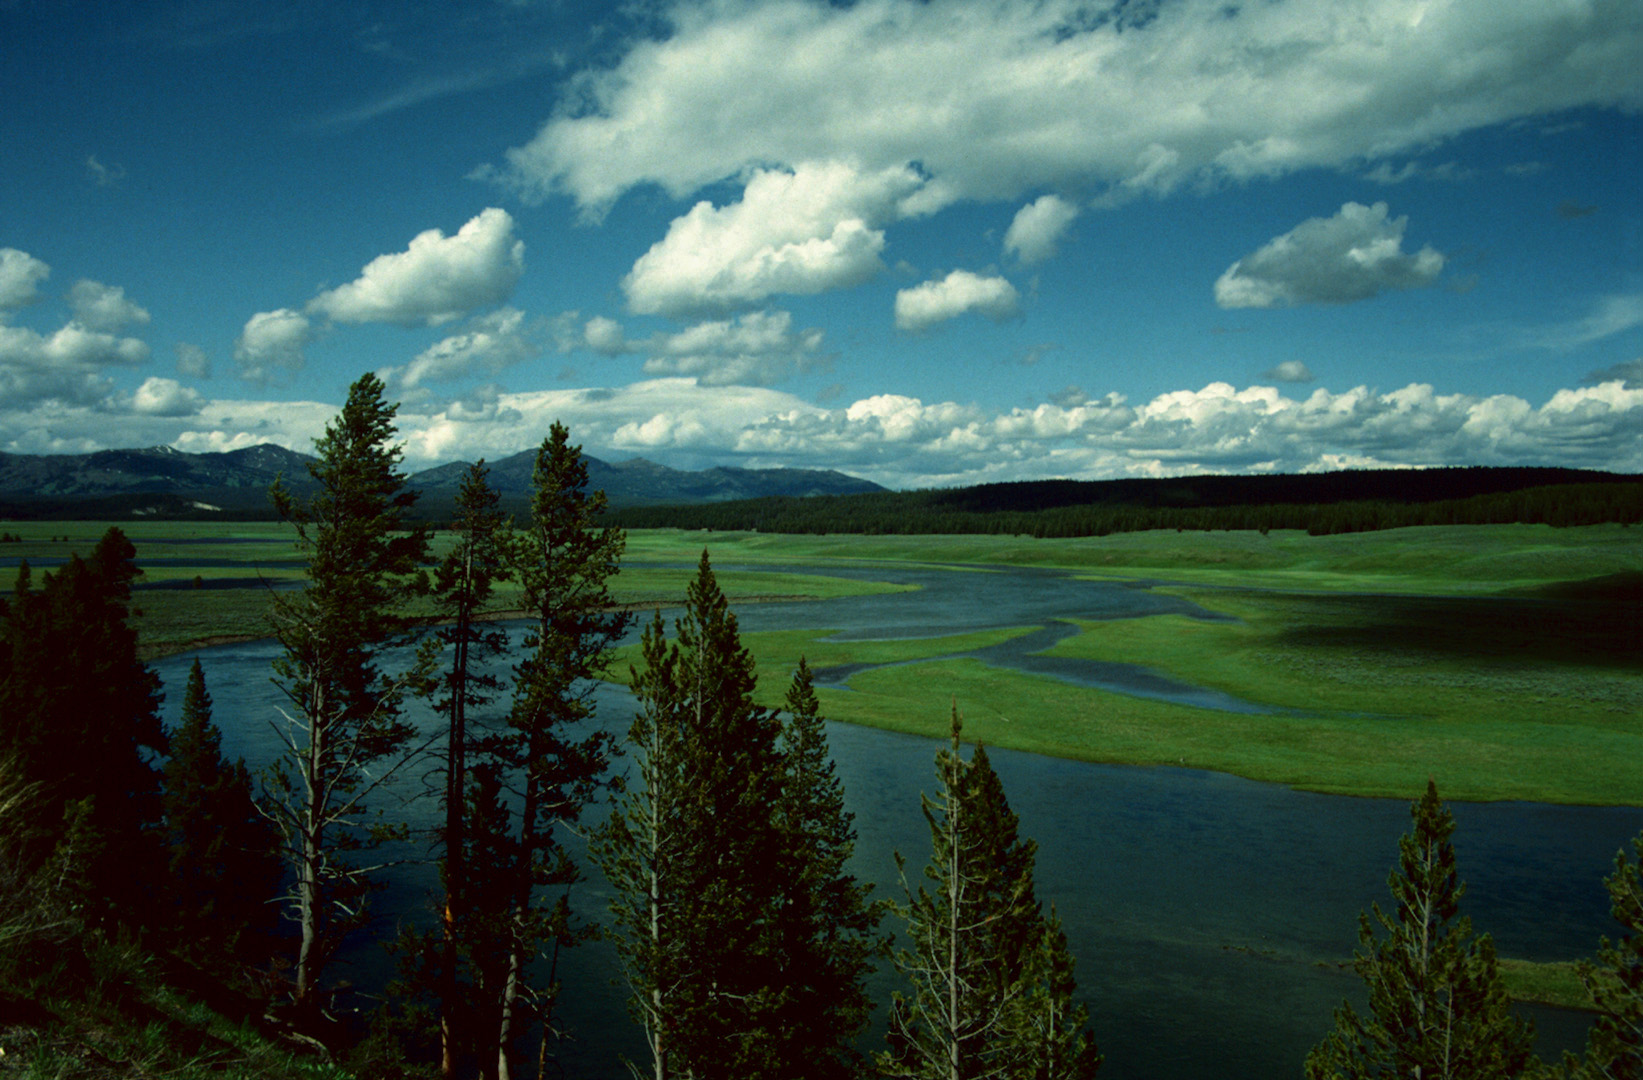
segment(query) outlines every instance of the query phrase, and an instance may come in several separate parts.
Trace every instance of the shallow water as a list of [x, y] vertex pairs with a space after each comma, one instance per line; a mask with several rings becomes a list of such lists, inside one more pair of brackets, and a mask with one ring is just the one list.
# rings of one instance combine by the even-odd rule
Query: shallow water
[[[1330, 1028], [1332, 1008], [1359, 991], [1354, 977], [1326, 963], [1347, 958], [1355, 945], [1358, 912], [1372, 902], [1387, 903], [1386, 879], [1408, 819], [1407, 801], [1324, 796], [1197, 770], [1093, 765], [995, 749], [990, 755], [1026, 833], [1038, 842], [1037, 894], [1061, 913], [1109, 1080], [1173, 1080], [1209, 1076], [1253, 1079], [1297, 1075], [1306, 1051]], [[1469, 887], [1463, 908], [1508, 956], [1561, 960], [1591, 953], [1600, 934], [1614, 934], [1601, 881], [1617, 850], [1643, 827], [1643, 810], [1499, 803], [1455, 806], [1458, 863]], [[997, 626], [1050, 625], [1057, 618], [1095, 618], [1192, 607], [1142, 590], [1075, 582], [1055, 574], [873, 570], [861, 575], [886, 580], [919, 578], [920, 592], [744, 608], [737, 613], [744, 631], [813, 626], [861, 636], [929, 636]], [[893, 896], [893, 850], [907, 855], [913, 880], [930, 846], [918, 796], [934, 787], [934, 740], [833, 723], [828, 735], [860, 837], [853, 869]], [[566, 987], [560, 1015], [578, 1036], [563, 1052], [568, 1076], [624, 1076], [618, 1055], [643, 1052], [637, 1033], [626, 1018], [613, 955], [593, 945], [566, 956], [559, 969]], [[274, 752], [277, 692], [268, 681], [273, 644], [254, 641], [200, 652], [227, 752], [260, 764]], [[427, 866], [398, 867], [376, 909], [386, 932], [399, 920], [426, 920], [435, 877]], [[1581, 1015], [1534, 1009], [1548, 1050], [1577, 1046], [1585, 1020]], [[599, 688], [600, 724], [625, 731], [633, 701], [622, 687]], [[157, 661], [174, 719], [191, 654]], [[386, 970], [378, 948], [368, 945], [350, 953], [352, 977], [373, 984]], [[578, 910], [591, 919], [603, 912], [603, 884], [592, 880], [577, 891]], [[426, 802], [405, 808], [415, 824], [431, 826], [434, 806]], [[896, 982], [887, 972], [874, 985], [882, 998]]]

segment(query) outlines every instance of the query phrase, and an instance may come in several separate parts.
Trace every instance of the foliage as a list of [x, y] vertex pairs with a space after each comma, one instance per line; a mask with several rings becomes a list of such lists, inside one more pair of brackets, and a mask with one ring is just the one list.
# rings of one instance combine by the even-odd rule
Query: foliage
[[1336, 1028], [1307, 1057], [1305, 1069], [1308, 1080], [1353, 1080], [1365, 1077], [1417, 1077], [1423, 1080], [1503, 1080], [1521, 1075], [1532, 1058], [1533, 1026], [1511, 1014], [1490, 936], [1473, 937], [1469, 918], [1457, 916], [1465, 888], [1458, 878], [1451, 841], [1455, 822], [1429, 779], [1425, 794], [1412, 805], [1413, 828], [1399, 842], [1399, 865], [1388, 878], [1396, 909], [1390, 917], [1377, 906], [1362, 916], [1354, 968], [1368, 988], [1370, 1014], [1362, 1017], [1346, 1002], [1335, 1012]]
[[1616, 853], [1614, 873], [1604, 880], [1611, 900], [1611, 913], [1629, 932], [1616, 942], [1602, 940], [1595, 965], [1583, 963], [1579, 971], [1598, 1013], [1589, 1032], [1585, 1056], [1578, 1062], [1567, 1062], [1578, 1080], [1638, 1080], [1643, 1077], [1643, 871], [1643, 833], [1633, 840], [1634, 860], [1628, 860], [1624, 850]]
[[281, 873], [275, 832], [255, 803], [251, 778], [242, 757], [231, 765], [221, 755], [221, 734], [212, 719], [212, 705], [200, 661], [196, 658], [189, 672], [180, 720], [170, 739], [171, 753], [162, 770], [164, 826], [168, 847], [167, 876], [171, 910], [169, 935], [179, 950], [196, 955], [258, 957], [270, 943], [272, 907], [267, 900], [278, 892]]
[[421, 584], [417, 568], [428, 547], [425, 531], [405, 525], [416, 496], [399, 470], [400, 450], [392, 444], [396, 407], [383, 401], [381, 381], [369, 373], [353, 383], [343, 409], [316, 443], [317, 460], [308, 466], [319, 490], [300, 503], [277, 481], [270, 494], [283, 517], [296, 528], [297, 547], [307, 559], [308, 587], [299, 593], [275, 593], [273, 624], [284, 654], [275, 661], [276, 681], [290, 705], [276, 731], [284, 746], [282, 756], [264, 774], [274, 816], [295, 874], [288, 906], [301, 931], [293, 996], [300, 1009], [315, 1005], [318, 976], [348, 932], [362, 924], [372, 868], [354, 860], [353, 853], [373, 848], [403, 832], [369, 811], [368, 800], [411, 756], [413, 728], [401, 718], [402, 697], [424, 677], [425, 663], [392, 678], [377, 666], [381, 650], [399, 640], [407, 622], [400, 608]]
[[[445, 895], [440, 921], [438, 959], [431, 964], [439, 1007], [441, 1073], [453, 1076], [460, 1056], [472, 1054], [476, 1032], [470, 979], [460, 969], [470, 952], [460, 938], [470, 932], [468, 897], [479, 875], [468, 867], [469, 841], [467, 835], [469, 711], [487, 705], [502, 689], [502, 680], [488, 669], [487, 662], [503, 654], [507, 645], [507, 632], [483, 620], [496, 583], [507, 578], [507, 517], [498, 509], [499, 496], [490, 486], [484, 460], [470, 466], [459, 489], [452, 529], [457, 539], [437, 568], [432, 592], [437, 607], [447, 622], [435, 630], [435, 638], [450, 650], [444, 676], [433, 685], [435, 710], [447, 717], [443, 801], [445, 820], [441, 838], [445, 853], [439, 870]], [[411, 951], [426, 950], [430, 943], [412, 941]]]
[[777, 994], [765, 1032], [765, 1049], [772, 1076], [846, 1078], [860, 1074], [866, 1066], [855, 1039], [869, 1019], [873, 1004], [864, 984], [876, 957], [887, 954], [888, 944], [877, 931], [885, 908], [869, 900], [874, 886], [856, 880], [846, 869], [857, 839], [851, 814], [845, 810], [844, 789], [832, 763], [810, 669], [801, 657], [785, 699], [786, 715], [779, 747], [785, 769], [774, 819], [781, 841], [781, 863], [776, 874], [783, 890], [769, 929]]
[[782, 727], [775, 713], [754, 704], [755, 667], [704, 552], [671, 645], [665, 642], [660, 614], [641, 637], [645, 671], [631, 675], [639, 708], [628, 743], [639, 759], [642, 785], [619, 802], [592, 848], [614, 891], [612, 933], [632, 991], [631, 1006], [647, 1035], [655, 1077], [775, 1075], [770, 1034], [781, 993], [773, 916], [783, 896], [783, 838], [772, 813], [781, 800], [785, 766], [777, 743]]
[[167, 748], [158, 713], [159, 679], [138, 659], [131, 601], [133, 580], [140, 575], [132, 544], [118, 528], [109, 528], [86, 560], [75, 554], [58, 571], [45, 573], [37, 591], [25, 563], [10, 604], [0, 605], [0, 740], [24, 783], [36, 785], [34, 797], [14, 809], [16, 856], [28, 868], [38, 868], [73, 835], [83, 840], [73, 859], [85, 890], [86, 915], [99, 922], [148, 921], [154, 917], [153, 892], [158, 886], [159, 849], [154, 830], [159, 814], [157, 775], [148, 759]]
[[627, 507], [616, 516], [624, 527], [734, 530], [802, 534], [976, 534], [1066, 538], [1154, 530], [1253, 530], [1298, 529], [1319, 535], [1432, 525], [1542, 523], [1560, 526], [1643, 522], [1643, 484], [1632, 476], [1566, 469], [1473, 467], [1420, 470], [1357, 470], [1324, 474], [1191, 477], [1097, 481], [1048, 480], [931, 490], [800, 497], [778, 496], [695, 505]]
[[[561, 833], [604, 788], [614, 741], [607, 732], [589, 730], [595, 688], [630, 617], [613, 609], [608, 582], [617, 572], [625, 541], [621, 531], [599, 525], [605, 502], [602, 492], [588, 492], [587, 463], [562, 424], [554, 423], [537, 453], [529, 520], [514, 533], [507, 555], [532, 622], [515, 674], [514, 691], [504, 731], [477, 743], [476, 783], [470, 789], [472, 851], [468, 856], [466, 911], [472, 923], [467, 950], [474, 963], [477, 1029], [475, 1051], [483, 1069], [509, 1076], [516, 1041], [533, 1020], [549, 1031], [557, 983], [532, 981], [530, 965], [538, 956], [585, 940], [589, 931], [573, 921], [568, 895], [582, 873], [561, 844]], [[503, 798], [503, 784], [519, 784], [518, 802]]]
[[922, 800], [932, 839], [931, 861], [923, 873], [931, 887], [910, 887], [900, 855], [906, 901], [895, 909], [907, 921], [910, 947], [897, 952], [896, 967], [911, 982], [911, 994], [896, 993], [892, 1001], [887, 1052], [879, 1054], [879, 1068], [888, 1077], [970, 1080], [989, 1078], [1089, 1078], [1102, 1060], [1087, 1030], [1087, 1011], [1074, 1003], [1073, 965], [1057, 917], [1044, 917], [1034, 893], [1035, 843], [1019, 836], [1018, 822], [982, 747], [966, 762], [960, 752], [961, 721], [954, 705], [950, 746], [936, 755], [939, 794]]

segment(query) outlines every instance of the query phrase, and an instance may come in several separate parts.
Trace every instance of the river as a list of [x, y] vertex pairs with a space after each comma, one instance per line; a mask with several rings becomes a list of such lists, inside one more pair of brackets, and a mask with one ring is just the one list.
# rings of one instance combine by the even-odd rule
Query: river
[[[1358, 911], [1387, 901], [1386, 879], [1409, 821], [1407, 801], [1319, 795], [1194, 769], [1095, 765], [994, 749], [989, 752], [1025, 834], [1038, 841], [1038, 897], [1057, 906], [1077, 962], [1080, 995], [1089, 1006], [1107, 1080], [1257, 1079], [1297, 1076], [1305, 1054], [1330, 1028], [1332, 1010], [1346, 997], [1362, 1004], [1357, 979], [1335, 965], [1355, 948]], [[1459, 868], [1469, 887], [1462, 908], [1507, 956], [1546, 960], [1591, 955], [1601, 934], [1615, 935], [1602, 883], [1615, 853], [1643, 828], [1643, 810], [1496, 803], [1454, 805]], [[1040, 626], [1036, 648], [1060, 632], [1059, 619], [1127, 617], [1164, 610], [1215, 618], [1182, 600], [1131, 586], [1078, 581], [1053, 571], [884, 567], [850, 574], [920, 585], [914, 592], [743, 607], [737, 613], [743, 631], [814, 626], [857, 638], [936, 636], [1001, 626]], [[933, 788], [934, 740], [832, 723], [829, 740], [859, 834], [854, 872], [895, 896], [893, 850], [907, 856], [913, 881], [930, 848], [918, 795]], [[268, 681], [275, 645], [262, 641], [218, 647], [154, 662], [168, 689], [167, 716], [174, 722], [189, 662], [201, 657], [227, 753], [257, 766], [271, 756], [278, 694]], [[567, 1076], [625, 1077], [618, 1055], [642, 1053], [607, 946], [576, 949], [560, 963], [565, 987], [559, 1016], [577, 1035], [561, 1052]], [[1040, 666], [1020, 646], [977, 653], [983, 660], [1078, 682], [1217, 708], [1245, 709], [1253, 706], [1124, 665]], [[426, 866], [398, 867], [377, 908], [381, 924], [428, 920], [434, 877]], [[1534, 1007], [1543, 1054], [1581, 1044], [1584, 1015]], [[602, 686], [598, 722], [621, 732], [632, 718], [632, 699], [622, 687]], [[368, 944], [349, 953], [350, 975], [368, 987], [386, 970], [379, 949]], [[576, 893], [577, 911], [594, 920], [604, 912], [603, 884], [595, 873]], [[432, 825], [432, 803], [407, 806], [413, 824]], [[874, 984], [881, 998], [896, 984], [887, 971]]]

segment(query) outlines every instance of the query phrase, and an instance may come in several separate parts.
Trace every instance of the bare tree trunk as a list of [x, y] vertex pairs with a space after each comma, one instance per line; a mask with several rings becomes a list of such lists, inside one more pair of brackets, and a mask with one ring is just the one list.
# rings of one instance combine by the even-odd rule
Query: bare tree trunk
[[541, 783], [532, 768], [540, 753], [537, 736], [533, 731], [526, 764], [526, 783], [522, 809], [521, 831], [513, 914], [514, 932], [509, 948], [507, 976], [502, 995], [496, 1077], [500, 1080], [511, 1080], [508, 1049], [518, 1022], [518, 1000], [524, 976], [526, 928], [525, 924], [532, 890], [532, 856], [536, 843], [536, 822]]
[[302, 765], [305, 788], [300, 844], [300, 862], [298, 888], [299, 916], [301, 934], [296, 973], [295, 1003], [300, 1012], [309, 1010], [314, 1004], [314, 981], [318, 965], [319, 923], [322, 900], [319, 894], [323, 854], [322, 817], [323, 810], [322, 769], [326, 730], [323, 722], [321, 691], [317, 685], [312, 690], [309, 738]]
[[[456, 636], [456, 656], [453, 663], [452, 710], [447, 740], [446, 815], [445, 843], [446, 851], [446, 897], [443, 912], [443, 957], [441, 975], [440, 1035], [441, 1039], [441, 1075], [448, 1080], [456, 1075], [456, 1037], [454, 1013], [458, 1006], [456, 927], [459, 921], [457, 894], [464, 880], [465, 758], [465, 705], [470, 613], [464, 605], [459, 614]], [[471, 549], [465, 560], [465, 573], [471, 575]]]

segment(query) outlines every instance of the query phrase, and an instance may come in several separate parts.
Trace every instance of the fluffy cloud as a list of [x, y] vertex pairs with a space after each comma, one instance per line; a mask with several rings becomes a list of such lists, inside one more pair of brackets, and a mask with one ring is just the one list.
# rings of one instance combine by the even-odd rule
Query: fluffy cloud
[[204, 399], [198, 391], [183, 386], [174, 380], [160, 377], [147, 378], [133, 396], [130, 405], [132, 411], [147, 415], [165, 417], [186, 417], [198, 414], [203, 407]]
[[465, 224], [454, 236], [446, 237], [440, 229], [430, 229], [412, 239], [407, 251], [379, 256], [366, 265], [357, 280], [321, 294], [308, 304], [307, 311], [342, 323], [378, 322], [437, 325], [508, 299], [523, 271], [524, 242], [514, 237], [512, 216], [500, 209], [488, 208]]
[[614, 320], [603, 316], [595, 316], [588, 320], [583, 329], [583, 345], [604, 356], [617, 356], [632, 351], [622, 326]]
[[[1618, 379], [1558, 392], [1539, 406], [1511, 395], [1442, 394], [1422, 383], [1383, 393], [1364, 387], [1292, 397], [1270, 386], [1235, 387], [1224, 383], [1167, 393], [1140, 404], [1070, 392], [1037, 406], [1002, 409], [894, 395], [873, 396], [838, 408], [824, 408], [772, 389], [742, 386], [714, 387], [674, 376], [613, 388], [505, 393], [488, 386], [452, 403], [404, 405], [397, 419], [412, 469], [457, 459], [498, 458], [536, 444], [554, 419], [567, 423], [578, 441], [600, 455], [645, 454], [684, 468], [721, 464], [815, 467], [819, 462], [896, 487], [924, 487], [1048, 477], [1097, 478], [1223, 472], [1316, 471], [1352, 466], [1557, 465], [1643, 472], [1643, 389]], [[337, 402], [202, 401], [193, 416], [169, 417], [157, 413], [190, 407], [188, 396], [152, 379], [144, 399], [155, 412], [132, 409], [123, 419], [118, 445], [167, 443], [189, 451], [224, 450], [267, 441], [305, 450], [336, 412]], [[111, 446], [106, 396], [77, 402], [62, 396], [27, 409], [0, 407], [0, 449], [16, 452], [83, 451]]]
[[1288, 383], [1309, 383], [1314, 381], [1314, 375], [1305, 363], [1297, 360], [1288, 360], [1280, 363], [1262, 374], [1262, 378]]
[[1490, 5], [1393, 0], [1341, 5], [1331, 0], [1229, 6], [1218, 0], [1145, 5], [1149, 19], [1128, 19], [1074, 0], [1026, 4], [930, 4], [907, 0], [865, 0], [848, 6], [803, 0], [674, 6], [657, 40], [637, 40], [608, 68], [585, 71], [573, 80], [573, 105], [547, 121], [529, 144], [511, 150], [499, 175], [529, 198], [562, 191], [596, 213], [634, 186], [654, 182], [678, 199], [750, 169], [812, 161], [851, 161], [867, 173], [917, 161], [952, 197], [1014, 199], [1033, 189], [1162, 192], [1186, 183], [1271, 177], [1310, 167], [1345, 167], [1406, 156], [1468, 130], [1580, 106], [1643, 106], [1643, 10], [1632, 0], [1593, 0], [1554, 4], [1522, 0]]
[[49, 400], [78, 404], [92, 403], [105, 397], [113, 386], [104, 374], [105, 369], [134, 366], [148, 360], [149, 348], [143, 341], [90, 330], [71, 322], [49, 336], [0, 322], [0, 400], [10, 407]]
[[114, 333], [136, 324], [147, 324], [151, 319], [148, 311], [125, 297], [123, 288], [80, 279], [70, 290], [69, 299], [75, 321], [90, 330]]
[[621, 284], [634, 313], [681, 316], [753, 305], [774, 294], [810, 294], [859, 284], [879, 272], [885, 239], [880, 225], [928, 206], [924, 178], [904, 165], [866, 173], [844, 164], [799, 164], [794, 170], [755, 170], [747, 181], [740, 201], [717, 207], [704, 200], [671, 224], [665, 237], [639, 258]]
[[17, 309], [30, 303], [37, 297], [37, 285], [50, 275], [49, 265], [18, 249], [5, 247], [0, 249], [0, 312]]
[[1348, 201], [1333, 218], [1311, 218], [1232, 265], [1215, 283], [1215, 299], [1222, 308], [1265, 308], [1314, 303], [1344, 303], [1372, 298], [1385, 290], [1423, 287], [1435, 281], [1444, 266], [1444, 257], [1428, 245], [1412, 256], [1401, 251], [1407, 217], [1389, 219], [1387, 203], [1381, 202], [1368, 206]]
[[912, 288], [897, 291], [894, 307], [896, 327], [906, 330], [920, 331], [970, 311], [978, 312], [998, 321], [1014, 316], [1019, 311], [1019, 296], [1012, 284], [1000, 277], [983, 277], [964, 270], [955, 270], [939, 281], [928, 281]]
[[1004, 238], [1003, 247], [1007, 254], [1013, 252], [1024, 265], [1043, 261], [1054, 255], [1058, 242], [1079, 212], [1076, 206], [1055, 194], [1042, 196], [1018, 210]]
[[647, 374], [695, 376], [703, 386], [770, 386], [815, 364], [824, 333], [818, 328], [794, 332], [790, 313], [783, 311], [748, 313], [730, 320], [704, 322], [675, 334], [658, 334], [636, 348], [649, 354], [643, 368]]
[[300, 312], [283, 308], [274, 311], [256, 313], [248, 320], [236, 341], [234, 356], [242, 379], [253, 383], [264, 384], [281, 375], [287, 375], [301, 369], [305, 363], [304, 349], [312, 339], [313, 331], [308, 318]]
[[495, 373], [538, 354], [541, 350], [525, 330], [523, 313], [509, 306], [474, 319], [464, 332], [446, 337], [416, 356], [398, 377], [401, 387], [412, 388], [426, 381], [454, 379], [481, 371]]

